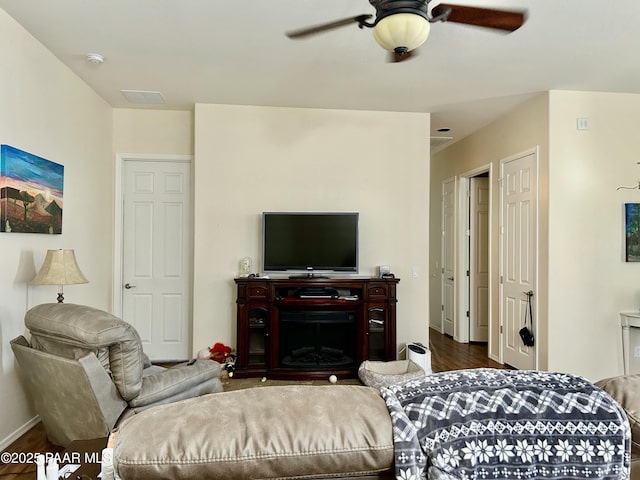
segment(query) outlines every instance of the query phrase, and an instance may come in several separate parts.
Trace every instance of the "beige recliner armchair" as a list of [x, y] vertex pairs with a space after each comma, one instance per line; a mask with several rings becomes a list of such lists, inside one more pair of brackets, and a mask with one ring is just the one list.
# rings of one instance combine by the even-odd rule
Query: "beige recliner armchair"
[[106, 436], [123, 418], [152, 407], [223, 390], [219, 379], [221, 364], [208, 360], [166, 368], [151, 365], [143, 352], [140, 338], [136, 330], [128, 323], [108, 313], [91, 307], [71, 304], [43, 304], [30, 309], [25, 316], [25, 324], [31, 334], [31, 344], [22, 335], [11, 341], [12, 348], [20, 366], [24, 371], [29, 390], [50, 441], [59, 445], [68, 445], [71, 441]]

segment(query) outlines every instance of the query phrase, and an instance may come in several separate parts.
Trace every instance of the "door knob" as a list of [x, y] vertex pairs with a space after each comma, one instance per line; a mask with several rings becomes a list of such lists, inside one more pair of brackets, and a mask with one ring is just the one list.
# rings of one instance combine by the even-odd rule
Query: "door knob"
[[454, 281], [454, 277], [448, 277], [449, 282], [450, 281]]
[[125, 289], [131, 289], [137, 287], [134, 285], [132, 285], [128, 283], [127, 282], [124, 286]]

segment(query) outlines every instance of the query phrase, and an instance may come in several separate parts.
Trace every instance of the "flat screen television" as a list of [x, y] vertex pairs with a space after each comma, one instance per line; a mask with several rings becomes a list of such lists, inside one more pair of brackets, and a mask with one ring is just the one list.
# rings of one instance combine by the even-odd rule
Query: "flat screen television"
[[263, 241], [262, 246], [263, 272], [268, 273], [280, 273], [305, 274], [312, 277], [315, 273], [341, 273], [358, 274], [358, 226], [359, 214], [354, 212], [345, 213], [339, 212], [263, 212]]

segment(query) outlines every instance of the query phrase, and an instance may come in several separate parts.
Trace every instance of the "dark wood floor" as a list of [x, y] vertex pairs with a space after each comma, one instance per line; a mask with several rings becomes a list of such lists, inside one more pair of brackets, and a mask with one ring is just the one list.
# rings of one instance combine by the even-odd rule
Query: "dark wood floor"
[[[504, 366], [487, 358], [487, 345], [478, 343], [462, 344], [456, 342], [450, 337], [431, 329], [429, 345], [431, 352], [432, 369], [435, 372], [484, 367], [499, 368], [504, 368]], [[9, 452], [23, 452], [30, 453], [63, 452], [63, 448], [52, 444], [48, 441], [43, 426], [39, 423], [17, 440], [4, 451]], [[35, 464], [8, 463], [0, 462], [0, 478], [8, 480], [17, 480], [23, 478], [35, 478]]]
[[487, 343], [472, 343], [462, 344], [454, 341], [451, 337], [430, 329], [429, 340], [429, 348], [431, 351], [432, 370], [435, 372], [485, 367], [488, 368], [505, 368], [505, 366], [488, 358]]
[[[16, 453], [24, 453], [29, 456], [30, 461], [34, 453], [55, 453], [62, 452], [65, 448], [51, 444], [47, 438], [41, 422], [40, 422], [3, 451], [5, 452]], [[25, 458], [14, 458], [15, 463], [6, 463], [0, 460], [0, 478], [3, 480], [34, 479], [36, 475], [35, 463], [24, 463]]]

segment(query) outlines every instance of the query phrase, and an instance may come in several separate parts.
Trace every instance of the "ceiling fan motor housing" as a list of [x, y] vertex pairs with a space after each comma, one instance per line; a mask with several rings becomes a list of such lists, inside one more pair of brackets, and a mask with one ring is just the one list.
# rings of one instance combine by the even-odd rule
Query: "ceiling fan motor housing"
[[381, 20], [387, 16], [399, 13], [408, 13], [421, 16], [427, 20], [429, 20], [428, 9], [429, 0], [370, 0], [370, 4], [376, 9], [376, 24]]
[[386, 50], [399, 54], [403, 54], [413, 50], [423, 44], [429, 35], [430, 27], [427, 5], [427, 0], [369, 0], [376, 9], [376, 18], [373, 30], [373, 35], [376, 41]]

